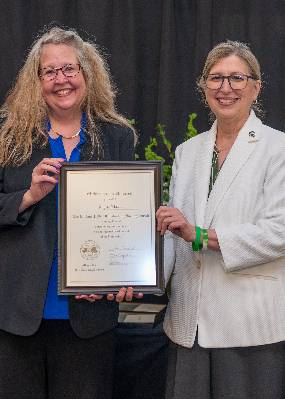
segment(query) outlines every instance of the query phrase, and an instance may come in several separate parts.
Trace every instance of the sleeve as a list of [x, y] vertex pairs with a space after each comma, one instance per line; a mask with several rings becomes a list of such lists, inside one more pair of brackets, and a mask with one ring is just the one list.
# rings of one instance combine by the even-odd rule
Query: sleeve
[[21, 203], [24, 194], [27, 190], [26, 189], [14, 192], [9, 193], [5, 193], [4, 190], [5, 168], [0, 168], [0, 230], [8, 226], [18, 225], [21, 226], [25, 226], [28, 222], [33, 212], [34, 206], [29, 208], [20, 214], [19, 213], [19, 207]]
[[223, 259], [225, 271], [229, 272], [259, 265], [273, 261], [281, 257], [285, 256], [285, 159], [284, 152], [284, 148], [271, 157], [265, 179], [263, 188], [264, 196], [264, 207], [263, 216], [254, 224], [250, 223], [240, 224], [233, 227], [216, 227], [216, 231]]

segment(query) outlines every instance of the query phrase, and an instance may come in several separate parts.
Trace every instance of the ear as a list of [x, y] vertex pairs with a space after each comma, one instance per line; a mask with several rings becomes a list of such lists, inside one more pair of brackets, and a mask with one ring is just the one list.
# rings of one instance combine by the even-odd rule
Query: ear
[[261, 88], [262, 87], [261, 82], [260, 80], [256, 80], [255, 82], [254, 80], [254, 92], [255, 90], [254, 97], [254, 102], [257, 99], [260, 92]]

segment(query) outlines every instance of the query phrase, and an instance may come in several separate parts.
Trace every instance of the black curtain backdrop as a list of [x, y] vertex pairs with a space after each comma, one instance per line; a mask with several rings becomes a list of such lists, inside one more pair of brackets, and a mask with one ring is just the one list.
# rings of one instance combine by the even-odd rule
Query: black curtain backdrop
[[54, 23], [74, 28], [85, 38], [94, 38], [107, 56], [111, 71], [119, 92], [117, 104], [120, 111], [128, 117], [136, 119], [140, 140], [139, 153], [143, 155], [143, 148], [148, 142], [150, 136], [154, 134], [157, 123], [165, 124], [168, 137], [176, 144], [182, 143], [189, 113], [198, 112], [196, 125], [201, 132], [209, 127], [208, 112], [202, 104], [196, 91], [196, 80], [200, 73], [207, 53], [217, 43], [226, 39], [245, 41], [250, 44], [252, 49], [260, 61], [263, 72], [264, 83], [262, 98], [266, 113], [265, 122], [275, 128], [285, 130], [285, 104], [283, 100], [285, 85], [284, 73], [285, 23], [285, 2], [281, 0], [239, 0], [233, 1], [203, 0], [32, 0], [0, 0], [0, 48], [1, 52], [0, 73], [1, 78], [0, 91], [0, 99], [3, 100], [26, 56], [29, 47], [39, 31], [46, 25]]
[[[275, 128], [285, 131], [285, 104], [283, 97], [285, 90], [284, 68], [285, 54], [285, 0], [237, 0], [233, 1], [203, 0], [0, 0], [0, 102], [4, 98], [24, 61], [30, 45], [44, 25], [57, 24], [74, 28], [85, 38], [95, 39], [106, 55], [115, 82], [118, 88], [118, 109], [129, 118], [134, 118], [140, 138], [140, 144], [137, 151], [142, 156], [144, 147], [149, 141], [149, 137], [154, 134], [157, 123], [165, 124], [167, 134], [175, 146], [183, 141], [189, 113], [195, 112], [199, 115], [195, 124], [200, 132], [209, 128], [208, 112], [202, 104], [196, 91], [196, 80], [201, 72], [207, 52], [216, 44], [227, 39], [247, 42], [261, 63], [264, 82], [262, 98], [266, 113], [265, 122]], [[153, 331], [139, 327], [120, 326], [118, 330], [118, 357], [114, 398], [149, 399], [163, 399], [167, 354], [167, 340], [160, 326]], [[165, 301], [165, 297], [152, 297], [148, 301]]]

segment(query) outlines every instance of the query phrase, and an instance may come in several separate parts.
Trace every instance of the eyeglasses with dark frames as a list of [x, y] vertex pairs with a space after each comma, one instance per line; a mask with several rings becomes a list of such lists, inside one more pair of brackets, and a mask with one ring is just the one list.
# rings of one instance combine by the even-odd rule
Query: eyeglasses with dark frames
[[232, 90], [241, 90], [246, 88], [249, 79], [256, 80], [253, 76], [244, 74], [242, 73], [233, 73], [235, 74], [227, 75], [213, 74], [209, 74], [208, 77], [204, 79], [205, 83], [205, 84], [208, 89], [217, 90], [221, 88], [223, 84], [225, 79], [227, 79], [230, 86]]
[[42, 80], [49, 81], [54, 80], [58, 76], [58, 72], [61, 71], [64, 76], [68, 78], [71, 78], [76, 76], [79, 72], [81, 68], [81, 64], [67, 64], [59, 68], [53, 68], [49, 67], [41, 68], [39, 71], [39, 76]]

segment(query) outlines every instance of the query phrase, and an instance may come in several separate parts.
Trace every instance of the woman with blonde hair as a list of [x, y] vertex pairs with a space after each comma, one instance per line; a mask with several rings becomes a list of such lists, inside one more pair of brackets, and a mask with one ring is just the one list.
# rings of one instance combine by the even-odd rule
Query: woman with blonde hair
[[88, 160], [133, 160], [135, 136], [132, 128], [124, 117], [117, 112], [114, 104], [115, 94], [105, 61], [95, 45], [82, 40], [75, 31], [53, 27], [35, 41], [13, 87], [0, 111], [1, 116], [0, 141], [0, 242], [1, 249], [0, 310], [0, 397], [13, 399], [72, 398], [77, 399], [112, 398], [112, 387], [114, 344], [114, 330], [118, 316], [118, 302], [132, 299], [132, 288], [121, 288], [114, 301], [111, 293], [105, 299], [98, 295], [80, 295], [75, 298], [58, 297], [57, 292], [57, 257], [56, 186], [62, 162]]
[[158, 227], [162, 234], [166, 233], [166, 252], [165, 259], [166, 275], [171, 276], [171, 294], [163, 328], [170, 339], [167, 394], [167, 399], [283, 399], [285, 391], [284, 375], [285, 371], [285, 273], [285, 135], [263, 124], [256, 114], [261, 83], [261, 75], [259, 63], [247, 45], [239, 42], [228, 41], [215, 46], [209, 53], [199, 83], [205, 99], [216, 120], [209, 131], [203, 133], [179, 146], [176, 151], [169, 207], [162, 207], [157, 211]]

